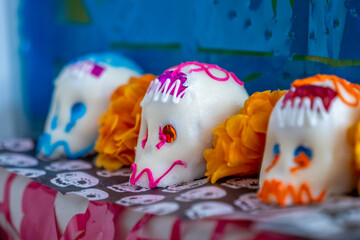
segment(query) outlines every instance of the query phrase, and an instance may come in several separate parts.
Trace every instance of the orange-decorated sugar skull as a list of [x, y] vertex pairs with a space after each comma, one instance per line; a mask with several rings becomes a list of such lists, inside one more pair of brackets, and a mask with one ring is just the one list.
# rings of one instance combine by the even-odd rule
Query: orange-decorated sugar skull
[[265, 149], [260, 176], [260, 190], [258, 195], [263, 202], [274, 203], [283, 206], [295, 204], [305, 204], [313, 202], [320, 202], [328, 195], [348, 193], [355, 187], [355, 178], [353, 173], [352, 150], [347, 141], [347, 131], [356, 121], [359, 117], [360, 109], [360, 86], [335, 76], [325, 75], [316, 75], [316, 76], [293, 82], [290, 91], [282, 97], [276, 105], [270, 117]]

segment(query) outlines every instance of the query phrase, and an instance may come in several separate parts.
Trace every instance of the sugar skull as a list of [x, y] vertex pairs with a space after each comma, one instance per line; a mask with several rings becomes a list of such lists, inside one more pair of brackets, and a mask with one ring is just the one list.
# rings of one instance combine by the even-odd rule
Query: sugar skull
[[40, 136], [38, 144], [38, 152], [47, 157], [52, 158], [66, 157], [72, 159], [80, 157], [92, 151], [98, 132], [98, 119], [108, 106], [111, 93], [120, 85], [127, 83], [129, 77], [138, 75], [141, 71], [137, 65], [128, 59], [114, 54], [104, 53], [105, 54], [90, 55], [66, 66], [55, 81], [55, 90], [53, 94], [51, 107], [47, 119], [45, 126], [44, 134]]
[[167, 70], [151, 83], [141, 104], [142, 108], [142, 119], [136, 151], [135, 163], [130, 167], [133, 171], [129, 182], [146, 188], [163, 187], [193, 180], [204, 176], [206, 164], [202, 156], [203, 151], [211, 146], [213, 138], [212, 130], [229, 116], [236, 113], [243, 105], [248, 96], [242, 82], [233, 74], [215, 65], [192, 62], [187, 62], [174, 67]]
[[353, 84], [335, 76], [323, 75], [318, 75], [302, 80], [296, 80], [292, 85], [291, 90], [282, 97], [276, 105], [270, 117], [262, 166], [260, 176], [260, 191], [258, 195], [264, 202], [276, 203], [282, 206], [294, 204], [306, 204], [312, 202], [321, 202], [325, 196], [350, 192], [354, 187], [355, 181], [352, 166], [352, 151], [347, 141], [347, 130], [358, 119], [360, 111], [360, 86]]

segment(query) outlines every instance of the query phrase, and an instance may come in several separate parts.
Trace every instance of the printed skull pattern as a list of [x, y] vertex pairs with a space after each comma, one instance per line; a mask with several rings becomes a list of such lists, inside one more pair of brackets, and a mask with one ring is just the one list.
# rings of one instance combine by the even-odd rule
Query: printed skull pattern
[[13, 138], [15, 139], [0, 140], [0, 150], [6, 150], [14, 152], [24, 152], [33, 150], [35, 146], [34, 142], [30, 139], [24, 138]]
[[151, 189], [141, 187], [139, 186], [132, 185], [128, 182], [125, 183], [108, 186], [107, 188], [112, 190], [116, 192], [128, 192], [135, 193], [142, 192], [150, 190]]
[[72, 186], [84, 188], [95, 186], [99, 183], [98, 179], [84, 172], [67, 172], [69, 173], [65, 173], [57, 174], [57, 177], [50, 180], [51, 183], [57, 186], [62, 187]]
[[32, 167], [38, 165], [38, 160], [30, 156], [22, 154], [14, 153], [3, 153], [1, 154], [0, 155], [0, 165], [7, 165], [19, 167]]
[[258, 189], [258, 179], [252, 178], [233, 178], [228, 180], [220, 185], [225, 186], [234, 189], [246, 188], [251, 189]]
[[131, 175], [132, 171], [128, 168], [124, 168], [116, 171], [113, 171], [113, 172], [105, 170], [97, 171], [96, 174], [101, 177], [107, 177], [105, 178], [117, 176], [129, 177]]
[[[165, 188], [159, 188], [151, 189], [129, 184], [129, 176], [132, 171], [128, 168], [123, 168], [113, 172], [102, 170], [95, 167], [87, 160], [81, 159], [67, 161], [59, 160], [50, 163], [47, 159], [43, 160], [38, 157], [34, 157], [35, 153], [15, 153], [1, 148], [0, 153], [0, 163], [2, 167], [19, 175], [25, 176], [50, 187], [64, 194], [75, 194], [88, 199], [90, 201], [104, 201], [132, 208], [136, 211], [157, 215], [173, 215], [183, 219], [197, 219], [233, 213], [249, 215], [255, 218], [271, 214], [287, 214], [294, 210], [299, 211], [306, 208], [305, 206], [288, 208], [278, 207], [264, 203], [257, 197], [257, 179], [243, 178], [233, 178], [220, 180], [218, 184], [212, 185], [203, 178], [191, 182], [171, 185]], [[341, 201], [336, 199], [332, 202], [327, 201], [323, 204], [330, 204]]]
[[137, 195], [125, 197], [116, 202], [118, 204], [125, 206], [129, 206], [141, 204], [150, 204], [158, 202], [164, 199], [166, 197], [162, 195], [148, 194], [146, 195]]
[[133, 209], [136, 211], [154, 214], [157, 215], [166, 215], [172, 213], [176, 211], [180, 208], [179, 204], [175, 202], [159, 202], [161, 203], [150, 204], [152, 205], [147, 205], [136, 207]]
[[176, 197], [176, 200], [184, 202], [188, 202], [201, 199], [218, 199], [223, 197], [226, 195], [226, 191], [221, 188], [214, 186], [205, 186], [207, 187], [203, 187], [188, 191], [182, 194], [178, 197]]
[[56, 171], [56, 172], [60, 171], [64, 171], [68, 170], [69, 171], [74, 170], [78, 170], [91, 169], [92, 168], [91, 164], [81, 160], [70, 160], [72, 161], [67, 160], [64, 160], [60, 161], [54, 162], [45, 167], [46, 170], [52, 171]]
[[204, 201], [206, 202], [202, 202], [192, 205], [191, 208], [185, 211], [185, 215], [189, 218], [192, 219], [196, 219], [213, 216], [217, 215], [221, 215], [228, 214], [234, 212], [234, 207], [229, 204], [221, 202], [209, 201]]
[[198, 187], [203, 185], [207, 183], [206, 179], [198, 179], [200, 180], [195, 180], [191, 182], [189, 182], [177, 184], [172, 185], [167, 187], [167, 188], [161, 191], [166, 192], [175, 193], [181, 191]]
[[67, 192], [67, 194], [75, 194], [86, 198], [93, 201], [102, 200], [103, 200], [109, 197], [109, 194], [106, 192], [102, 190], [94, 188], [88, 188], [79, 191]]
[[7, 168], [8, 171], [15, 173], [19, 175], [21, 175], [25, 176], [29, 178], [36, 178], [42, 176], [46, 174], [47, 173], [43, 170], [28, 168]]

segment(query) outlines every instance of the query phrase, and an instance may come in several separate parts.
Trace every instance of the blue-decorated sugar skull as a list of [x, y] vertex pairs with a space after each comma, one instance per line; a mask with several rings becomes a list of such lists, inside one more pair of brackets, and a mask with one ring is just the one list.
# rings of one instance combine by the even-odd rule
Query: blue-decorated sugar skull
[[115, 54], [107, 53], [86, 56], [64, 67], [55, 82], [55, 89], [52, 98], [52, 102], [45, 126], [44, 134], [40, 136], [38, 144], [38, 152], [46, 157], [53, 158], [65, 157], [70, 158], [77, 158], [85, 155], [92, 151], [98, 134], [98, 119], [107, 108], [110, 100], [111, 93], [119, 86], [127, 83], [128, 79], [133, 76], [137, 76], [141, 73], [141, 69], [132, 61], [124, 57]]

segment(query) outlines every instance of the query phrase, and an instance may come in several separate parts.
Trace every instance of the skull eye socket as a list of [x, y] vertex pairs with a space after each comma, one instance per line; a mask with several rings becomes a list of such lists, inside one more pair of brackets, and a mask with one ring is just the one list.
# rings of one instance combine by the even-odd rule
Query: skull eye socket
[[141, 145], [143, 149], [144, 149], [148, 139], [148, 130], [146, 130], [146, 133], [144, 138], [141, 142]]
[[163, 129], [163, 133], [166, 137], [166, 141], [167, 143], [171, 143], [175, 141], [176, 137], [176, 131], [173, 126], [169, 125], [165, 125]]
[[307, 168], [311, 165], [312, 151], [311, 149], [304, 146], [299, 146], [295, 149], [294, 154], [294, 161], [297, 165], [296, 166], [291, 168], [290, 171], [291, 172], [293, 173], [301, 169]]
[[86, 112], [86, 106], [85, 104], [81, 102], [77, 102], [71, 107], [71, 111], [70, 122], [66, 125], [65, 130], [67, 133], [71, 131], [71, 129], [75, 126], [76, 122], [84, 116]]
[[267, 172], [269, 172], [277, 163], [279, 159], [280, 153], [280, 148], [279, 144], [275, 144], [273, 148], [274, 159], [273, 160], [269, 166], [264, 170]]

